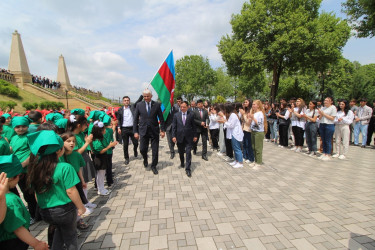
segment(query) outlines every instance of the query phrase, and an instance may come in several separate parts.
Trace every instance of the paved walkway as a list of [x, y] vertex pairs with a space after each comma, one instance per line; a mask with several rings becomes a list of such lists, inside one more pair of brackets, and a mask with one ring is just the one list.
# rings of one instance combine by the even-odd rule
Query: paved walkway
[[[126, 168], [123, 163], [122, 149], [120, 145], [115, 150], [113, 159], [117, 182], [109, 197], [98, 197], [92, 187], [89, 193], [90, 201], [99, 205], [94, 214], [85, 219], [92, 225], [78, 238], [83, 249], [273, 249], [375, 249], [375, 150], [350, 147], [348, 160], [334, 160], [325, 162], [285, 149], [281, 149], [270, 143], [264, 143], [264, 161], [267, 166], [257, 172], [247, 166], [240, 169], [233, 169], [214, 153], [210, 153], [208, 162], [203, 161], [199, 154], [193, 157], [192, 170], [192, 178], [187, 177], [183, 169], [179, 169], [179, 159], [170, 160], [166, 140], [160, 141], [159, 164], [159, 175], [154, 176], [149, 169], [145, 170], [141, 159], [132, 159]], [[39, 222], [31, 227], [32, 233], [40, 239], [46, 240], [47, 227], [45, 223]]]

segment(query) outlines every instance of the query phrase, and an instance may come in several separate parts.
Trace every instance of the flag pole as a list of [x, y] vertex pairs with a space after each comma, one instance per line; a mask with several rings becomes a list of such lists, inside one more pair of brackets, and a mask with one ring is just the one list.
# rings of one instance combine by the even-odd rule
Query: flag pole
[[161, 64], [155, 74], [152, 79], [149, 83], [147, 88], [148, 90], [150, 86], [152, 81], [155, 77], [158, 72], [158, 71], [164, 63], [168, 57], [171, 52], [173, 52], [173, 48], [168, 54], [166, 58], [165, 56], [165, 59]]

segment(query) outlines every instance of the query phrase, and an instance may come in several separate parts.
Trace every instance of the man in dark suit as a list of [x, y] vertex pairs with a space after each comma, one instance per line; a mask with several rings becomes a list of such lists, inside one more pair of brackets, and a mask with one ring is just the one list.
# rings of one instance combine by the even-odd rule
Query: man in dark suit
[[165, 122], [166, 132], [168, 144], [170, 151], [170, 159], [173, 159], [175, 156], [175, 149], [174, 151], [175, 144], [172, 139], [172, 123], [175, 112], [176, 113], [180, 111], [180, 107], [179, 107], [182, 100], [181, 96], [177, 98], [177, 103], [172, 106], [170, 110], [170, 112]]
[[[144, 101], [138, 103], [135, 109], [133, 130], [135, 139], [140, 139], [140, 151], [143, 157], [144, 161], [144, 167], [147, 167], [148, 165], [147, 153], [150, 140], [151, 140], [152, 156], [152, 160], [151, 169], [155, 175], [159, 173], [156, 167], [158, 163], [159, 136], [159, 132], [163, 139], [165, 135], [165, 127], [163, 115], [160, 104], [151, 100], [152, 96], [151, 90], [147, 89], [143, 91], [143, 97]], [[159, 126], [158, 119], [160, 120], [160, 130]]]
[[116, 116], [118, 121], [117, 128], [117, 132], [121, 135], [123, 143], [123, 149], [124, 153], [125, 165], [129, 165], [129, 156], [128, 149], [129, 143], [129, 139], [130, 137], [134, 146], [134, 156], [137, 157], [138, 140], [134, 138], [133, 128], [134, 118], [133, 120], [135, 109], [135, 108], [138, 102], [142, 101], [143, 97], [142, 94], [137, 101], [132, 105], [130, 105], [130, 99], [127, 95], [123, 97], [123, 102], [124, 106], [120, 108], [119, 109]]
[[184, 152], [186, 152], [186, 173], [188, 177], [191, 177], [191, 151], [195, 141], [197, 140], [196, 127], [194, 119], [194, 114], [191, 112], [187, 112], [188, 107], [188, 103], [185, 101], [180, 104], [180, 112], [176, 113], [173, 118], [172, 129], [172, 134], [173, 140], [177, 145], [180, 158], [181, 166], [183, 168], [185, 167], [184, 158]]
[[197, 103], [197, 107], [194, 111], [194, 118], [197, 129], [197, 141], [195, 142], [193, 151], [194, 155], [196, 154], [197, 146], [199, 139], [200, 136], [202, 136], [202, 158], [206, 161], [208, 161], [207, 154], [207, 147], [208, 131], [207, 126], [208, 128], [207, 120], [208, 122], [208, 114], [207, 110], [204, 109], [202, 100], [198, 100]]

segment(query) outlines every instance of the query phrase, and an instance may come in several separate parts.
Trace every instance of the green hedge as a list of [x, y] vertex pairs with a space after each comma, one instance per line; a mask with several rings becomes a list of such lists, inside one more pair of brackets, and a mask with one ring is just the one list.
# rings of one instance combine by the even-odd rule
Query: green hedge
[[1, 79], [0, 82], [0, 94], [2, 94], [10, 97], [14, 97], [18, 98], [19, 96], [19, 89], [17, 87], [10, 83], [6, 81]]
[[0, 108], [5, 111], [7, 108], [12, 109], [16, 106], [17, 106], [17, 103], [13, 101], [0, 101]]
[[37, 109], [39, 105], [38, 103], [32, 103], [26, 102], [21, 105], [27, 110]]
[[45, 102], [41, 102], [39, 105], [41, 109], [45, 109], [60, 110], [60, 109], [65, 107], [63, 103], [61, 102], [47, 101], [43, 101]]

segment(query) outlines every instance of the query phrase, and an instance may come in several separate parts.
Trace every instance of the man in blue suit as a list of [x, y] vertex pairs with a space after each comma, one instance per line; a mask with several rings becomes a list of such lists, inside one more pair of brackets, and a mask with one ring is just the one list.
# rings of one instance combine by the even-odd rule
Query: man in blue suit
[[[134, 119], [133, 130], [135, 139], [140, 139], [140, 151], [143, 157], [144, 161], [144, 165], [145, 169], [148, 165], [148, 161], [147, 154], [149, 144], [151, 139], [152, 156], [152, 160], [151, 169], [156, 176], [159, 173], [156, 167], [158, 163], [159, 136], [159, 132], [163, 139], [165, 135], [165, 127], [163, 115], [160, 103], [155, 102], [151, 100], [152, 96], [151, 90], [147, 89], [143, 91], [143, 97], [144, 101], [138, 103], [135, 109], [134, 115]], [[159, 127], [158, 118], [160, 122], [160, 129]]]
[[180, 112], [176, 113], [173, 118], [172, 127], [172, 138], [173, 142], [177, 143], [178, 150], [180, 158], [181, 166], [183, 168], [185, 168], [184, 157], [184, 152], [186, 152], [186, 173], [188, 177], [191, 177], [191, 151], [195, 141], [197, 140], [197, 135], [193, 112], [188, 112], [188, 101], [183, 101], [180, 105]]

